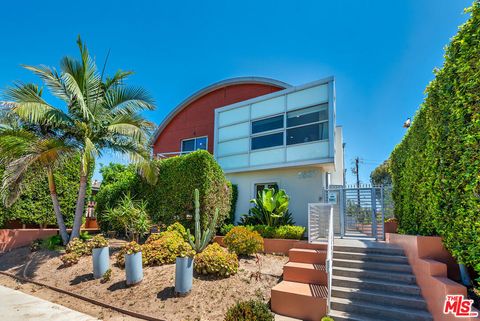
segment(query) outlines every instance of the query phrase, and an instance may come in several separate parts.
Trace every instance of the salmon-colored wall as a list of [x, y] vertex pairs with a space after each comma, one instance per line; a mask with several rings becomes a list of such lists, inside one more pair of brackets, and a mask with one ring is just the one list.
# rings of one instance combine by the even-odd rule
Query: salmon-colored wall
[[10, 251], [12, 249], [28, 245], [33, 241], [37, 239], [44, 239], [50, 236], [56, 235], [58, 233], [58, 229], [0, 229], [0, 252]]
[[213, 153], [214, 121], [214, 109], [253, 98], [264, 95], [284, 89], [276, 86], [264, 84], [253, 84], [233, 84], [217, 89], [198, 98], [188, 105], [176, 115], [163, 130], [153, 145], [153, 150], [154, 154], [160, 153], [177, 152], [181, 151], [181, 141], [185, 139], [203, 136], [208, 136], [208, 151]]
[[[444, 302], [447, 294], [452, 295], [456, 294], [467, 295], [466, 287], [459, 283], [454, 281], [459, 279], [459, 273], [458, 266], [450, 254], [444, 247], [440, 237], [418, 236], [386, 233], [386, 238], [387, 242], [401, 246], [404, 250], [414, 273], [418, 284], [425, 299], [429, 310], [436, 321], [453, 321], [458, 319], [451, 314], [447, 315], [443, 314]], [[479, 318], [464, 318], [461, 320], [479, 320]]]

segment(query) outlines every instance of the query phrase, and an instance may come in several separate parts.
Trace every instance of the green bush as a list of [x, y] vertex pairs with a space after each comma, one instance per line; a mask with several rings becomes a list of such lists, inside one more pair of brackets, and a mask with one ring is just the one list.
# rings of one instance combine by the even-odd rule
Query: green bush
[[57, 250], [62, 247], [63, 243], [60, 235], [53, 235], [41, 241], [41, 248], [54, 251], [52, 250]]
[[175, 231], [167, 231], [159, 233], [159, 237], [154, 240], [151, 240], [142, 246], [144, 265], [153, 266], [175, 263], [176, 258], [182, 256], [193, 256], [193, 250], [190, 245], [185, 241], [184, 237]]
[[214, 275], [222, 277], [228, 277], [237, 273], [238, 267], [238, 259], [236, 253], [230, 253], [223, 249], [218, 243], [214, 243], [207, 246], [204, 251], [196, 255], [194, 263], [195, 271], [200, 274], [207, 275]]
[[78, 262], [80, 258], [82, 256], [74, 252], [70, 252], [72, 253], [67, 253], [61, 256], [60, 259], [62, 262], [64, 267], [68, 267], [78, 263]]
[[275, 229], [275, 238], [286, 239], [297, 239], [297, 240], [301, 239], [305, 231], [305, 227], [301, 226], [297, 226], [285, 225], [286, 226], [281, 226]]
[[145, 257], [143, 251], [143, 247], [136, 242], [134, 241], [130, 241], [132, 242], [127, 243], [120, 249], [116, 255], [116, 265], [120, 267], [125, 267], [125, 255], [129, 255], [137, 253], [142, 252], [142, 262], [145, 266]]
[[323, 316], [325, 317], [322, 317], [321, 321], [334, 321], [334, 319], [328, 316]]
[[88, 244], [90, 248], [99, 248], [108, 247], [109, 245], [108, 240], [106, 240], [104, 236], [102, 234], [98, 234], [96, 235], [88, 241]]
[[66, 253], [74, 253], [78, 255], [79, 256], [87, 255], [91, 253], [91, 249], [87, 243], [78, 238], [73, 238], [68, 244], [66, 248]]
[[275, 238], [276, 236], [276, 232], [277, 228], [272, 226], [262, 225], [255, 225], [253, 226], [248, 226], [247, 228], [257, 232], [264, 238]]
[[178, 221], [184, 226], [192, 230], [194, 209], [193, 202], [193, 191], [198, 187], [200, 194], [201, 228], [205, 229], [211, 221], [215, 212], [215, 208], [219, 209], [218, 225], [222, 224], [230, 211], [231, 197], [231, 188], [222, 170], [208, 151], [197, 151], [186, 155], [155, 161], [159, 171], [158, 182], [154, 187], [142, 180], [133, 166], [120, 166], [113, 164], [102, 168], [102, 173], [107, 172], [107, 182], [102, 184], [96, 197], [97, 205], [96, 210], [102, 229], [110, 229], [109, 225], [103, 214], [106, 208], [115, 206], [119, 199], [128, 192], [136, 199], [142, 199], [148, 202], [146, 209], [154, 224], [171, 224]]
[[225, 236], [229, 231], [235, 227], [234, 224], [225, 224], [220, 227], [219, 234]]
[[258, 232], [251, 231], [245, 227], [241, 226], [237, 226], [232, 229], [224, 238], [224, 242], [227, 247], [229, 251], [234, 252], [239, 255], [251, 255], [255, 253], [259, 252], [263, 250], [263, 239]]
[[188, 236], [187, 232], [185, 228], [181, 223], [177, 222], [175, 222], [167, 227], [167, 231], [172, 231], [176, 232], [181, 235], [184, 239], [184, 240], [188, 242]]
[[[46, 173], [43, 169], [32, 169], [27, 172], [22, 189], [22, 193], [20, 197], [10, 208], [6, 208], [0, 203], [0, 227], [9, 221], [14, 220], [18, 220], [24, 224], [32, 224], [45, 226], [57, 224], [50, 195]], [[79, 185], [79, 158], [66, 162], [59, 169], [54, 172], [54, 176], [57, 189], [57, 193], [63, 216], [67, 227], [72, 227], [75, 208]], [[0, 177], [3, 177], [4, 168], [0, 166]], [[87, 200], [89, 197], [91, 188], [87, 188]]]
[[446, 247], [459, 262], [474, 268], [480, 274], [480, 235], [479, 231], [480, 213], [480, 178], [479, 174], [480, 162], [480, 78], [478, 74], [480, 67], [480, 3], [476, 1], [469, 10], [471, 16], [452, 39], [446, 49], [443, 67], [435, 71], [435, 78], [427, 88], [424, 102], [416, 114], [412, 124], [402, 141], [392, 152], [390, 168], [393, 182], [393, 195], [395, 206], [395, 215], [398, 220], [399, 232], [416, 235], [441, 235]]
[[232, 193], [231, 198], [230, 209], [228, 217], [226, 218], [224, 222], [226, 225], [235, 223], [235, 220], [236, 206], [238, 198], [238, 185], [234, 184], [230, 184]]
[[274, 316], [271, 312], [268, 307], [264, 302], [257, 300], [248, 300], [250, 301], [239, 302], [235, 305], [229, 308], [226, 314], [224, 321], [274, 321]]
[[289, 201], [289, 197], [283, 189], [278, 190], [266, 188], [260, 192], [256, 199], [249, 200], [255, 206], [250, 209], [248, 214], [243, 215], [240, 220], [240, 225], [264, 225], [277, 227], [283, 225], [294, 225], [292, 214], [288, 211]]

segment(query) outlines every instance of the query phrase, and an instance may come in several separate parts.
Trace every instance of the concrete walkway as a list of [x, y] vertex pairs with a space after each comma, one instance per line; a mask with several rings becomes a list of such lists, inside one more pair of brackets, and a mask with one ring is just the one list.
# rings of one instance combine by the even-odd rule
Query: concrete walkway
[[0, 320], [19, 321], [62, 321], [66, 320], [71, 321], [94, 321], [98, 319], [82, 313], [69, 309], [65, 307], [12, 289], [6, 287], [0, 286]]

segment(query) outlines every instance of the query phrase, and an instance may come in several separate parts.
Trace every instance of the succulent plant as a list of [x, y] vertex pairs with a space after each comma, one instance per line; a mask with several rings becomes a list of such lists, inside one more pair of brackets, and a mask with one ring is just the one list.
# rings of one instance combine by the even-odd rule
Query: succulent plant
[[202, 252], [210, 242], [214, 234], [219, 212], [217, 208], [215, 210], [215, 214], [212, 221], [210, 222], [210, 226], [202, 232], [200, 222], [200, 213], [199, 190], [195, 188], [194, 194], [195, 216], [194, 215], [195, 223], [195, 236], [193, 242], [189, 229], [187, 230], [188, 240], [193, 249], [198, 253]]

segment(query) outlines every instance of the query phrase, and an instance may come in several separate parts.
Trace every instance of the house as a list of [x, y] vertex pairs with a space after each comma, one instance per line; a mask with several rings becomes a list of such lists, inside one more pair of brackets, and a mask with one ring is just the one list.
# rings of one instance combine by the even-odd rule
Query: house
[[209, 86], [195, 93], [177, 106], [160, 125], [152, 138], [153, 152], [156, 157], [167, 157], [193, 151], [199, 149], [205, 149], [213, 154], [230, 181], [238, 186], [238, 199], [236, 207], [236, 221], [250, 209], [250, 199], [254, 198], [261, 189], [268, 187], [284, 189], [291, 198], [290, 209], [297, 225], [308, 226], [307, 204], [326, 201], [324, 189], [330, 185], [343, 185], [343, 177], [344, 173], [342, 128], [335, 125], [335, 85], [333, 76], [300, 86], [294, 86], [272, 79], [256, 77], [243, 77], [225, 80]]

